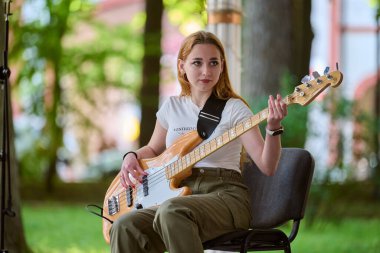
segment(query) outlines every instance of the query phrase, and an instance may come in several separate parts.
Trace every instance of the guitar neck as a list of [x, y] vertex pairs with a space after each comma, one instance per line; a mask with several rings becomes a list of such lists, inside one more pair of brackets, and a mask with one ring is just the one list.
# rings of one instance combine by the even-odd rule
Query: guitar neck
[[[180, 157], [175, 161], [165, 167], [167, 178], [170, 179], [174, 177], [195, 164], [201, 160], [208, 156], [220, 148], [234, 140], [241, 135], [257, 125], [263, 121], [266, 120], [269, 114], [269, 110], [270, 109], [266, 108], [249, 118], [241, 122], [232, 128], [220, 135], [195, 148], [190, 152], [184, 156]], [[283, 102], [289, 105], [290, 101], [289, 96], [288, 96], [283, 99]]]

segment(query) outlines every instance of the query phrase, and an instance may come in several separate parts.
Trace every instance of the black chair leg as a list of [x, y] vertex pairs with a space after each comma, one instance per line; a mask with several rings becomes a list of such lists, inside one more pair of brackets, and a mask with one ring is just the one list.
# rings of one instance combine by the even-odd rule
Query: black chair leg
[[241, 244], [241, 246], [240, 253], [247, 253], [248, 249], [248, 243], [246, 240], [245, 242]]
[[248, 252], [248, 248], [250, 244], [251, 239], [254, 234], [255, 233], [250, 232], [252, 233], [247, 234], [245, 238], [244, 239], [243, 243], [241, 244], [241, 248], [240, 253], [246, 253]]
[[284, 252], [287, 253], [291, 253], [291, 248], [289, 244], [285, 246], [287, 247], [284, 248]]

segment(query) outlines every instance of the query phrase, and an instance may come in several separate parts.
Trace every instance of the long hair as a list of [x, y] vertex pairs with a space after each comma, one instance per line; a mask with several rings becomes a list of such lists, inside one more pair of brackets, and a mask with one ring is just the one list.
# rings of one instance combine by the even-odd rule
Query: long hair
[[177, 71], [178, 79], [180, 83], [181, 87], [181, 91], [180, 96], [187, 96], [191, 95], [190, 83], [187, 79], [186, 75], [181, 73], [178, 65], [178, 61], [181, 60], [185, 61], [188, 56], [195, 45], [200, 44], [210, 44], [216, 46], [220, 53], [223, 66], [223, 70], [216, 85], [215, 86], [213, 92], [216, 97], [220, 99], [238, 98], [243, 100], [246, 103], [243, 98], [236, 94], [232, 87], [229, 77], [225, 53], [224, 48], [220, 40], [212, 33], [204, 31], [198, 31], [186, 37], [182, 44], [178, 54], [177, 61]]

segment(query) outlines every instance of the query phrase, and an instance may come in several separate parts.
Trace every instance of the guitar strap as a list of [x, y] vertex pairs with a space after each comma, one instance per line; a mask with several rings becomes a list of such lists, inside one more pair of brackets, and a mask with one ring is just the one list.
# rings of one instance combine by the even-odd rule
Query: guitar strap
[[203, 108], [200, 112], [198, 116], [197, 128], [198, 134], [203, 140], [207, 139], [214, 131], [217, 126], [221, 120], [221, 116], [227, 100], [219, 99], [212, 93], [211, 95], [206, 102]]

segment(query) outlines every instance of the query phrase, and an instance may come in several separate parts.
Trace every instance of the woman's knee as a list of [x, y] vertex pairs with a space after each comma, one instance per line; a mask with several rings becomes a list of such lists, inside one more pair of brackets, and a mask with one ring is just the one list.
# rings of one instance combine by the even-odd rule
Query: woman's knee
[[124, 215], [115, 220], [113, 223], [110, 231], [111, 235], [115, 233], [118, 233], [122, 231], [126, 231], [128, 230], [128, 226], [130, 226], [133, 224], [133, 220], [134, 220], [131, 215], [127, 214], [125, 215]]
[[183, 212], [188, 209], [181, 199], [179, 198], [172, 198], [162, 203], [158, 209], [156, 215], [156, 219], [157, 217], [158, 216], [164, 216], [164, 217], [168, 216], [177, 215]]
[[111, 232], [114, 231], [136, 231], [142, 229], [140, 228], [145, 228], [152, 224], [154, 216], [143, 212], [136, 212], [132, 211], [119, 217], [119, 218], [115, 220], [111, 228]]
[[153, 223], [154, 227], [161, 226], [161, 224], [165, 224], [165, 226], [170, 226], [170, 224], [176, 225], [179, 222], [186, 220], [195, 220], [194, 214], [193, 213], [190, 208], [185, 204], [187, 203], [180, 198], [173, 198], [168, 200], [161, 204], [156, 213], [155, 218]]

